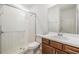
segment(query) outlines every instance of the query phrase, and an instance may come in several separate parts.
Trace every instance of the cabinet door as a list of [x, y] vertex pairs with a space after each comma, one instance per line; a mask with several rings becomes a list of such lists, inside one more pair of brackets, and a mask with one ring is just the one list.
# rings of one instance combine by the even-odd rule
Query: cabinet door
[[67, 54], [67, 53], [56, 49], [56, 54]]
[[43, 43], [42, 46], [42, 53], [45, 54], [55, 54], [55, 49]]
[[62, 50], [62, 44], [54, 41], [50, 41], [50, 44], [51, 46], [56, 48]]
[[70, 54], [79, 54], [79, 48], [73, 47], [68, 45], [64, 45], [63, 48], [63, 50], [69, 53]]
[[49, 44], [49, 40], [45, 38], [42, 38], [42, 42], [46, 44]]

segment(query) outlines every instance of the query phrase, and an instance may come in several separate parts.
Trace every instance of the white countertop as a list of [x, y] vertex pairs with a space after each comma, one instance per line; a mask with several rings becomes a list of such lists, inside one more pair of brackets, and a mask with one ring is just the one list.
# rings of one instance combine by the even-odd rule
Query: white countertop
[[50, 40], [56, 41], [64, 44], [70, 45], [76, 47], [78, 47], [79, 49], [79, 38], [71, 37], [60, 37], [49, 34], [47, 35], [42, 35], [38, 34], [37, 36], [44, 38], [46, 38]]

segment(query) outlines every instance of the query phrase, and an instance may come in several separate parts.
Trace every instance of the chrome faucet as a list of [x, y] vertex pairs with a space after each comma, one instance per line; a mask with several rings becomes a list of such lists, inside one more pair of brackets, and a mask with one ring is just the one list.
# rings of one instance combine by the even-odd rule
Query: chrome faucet
[[61, 33], [57, 33], [59, 34], [57, 35], [62, 37], [64, 35]]

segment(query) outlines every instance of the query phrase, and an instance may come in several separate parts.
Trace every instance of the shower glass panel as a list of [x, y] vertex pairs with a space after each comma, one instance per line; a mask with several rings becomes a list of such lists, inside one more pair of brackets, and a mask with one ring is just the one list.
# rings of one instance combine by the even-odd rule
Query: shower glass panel
[[0, 49], [1, 53], [18, 53], [22, 52], [22, 47], [24, 49], [25, 47], [26, 49], [29, 42], [30, 40], [30, 42], [34, 40], [35, 40], [35, 19], [33, 14], [31, 17], [31, 14], [27, 12], [25, 12], [21, 10], [14, 8], [10, 6], [5, 5], [1, 8], [2, 14], [0, 16], [0, 22], [1, 20], [0, 24], [1, 28], [0, 26], [1, 32], [4, 32], [0, 34], [1, 39], [0, 40]]

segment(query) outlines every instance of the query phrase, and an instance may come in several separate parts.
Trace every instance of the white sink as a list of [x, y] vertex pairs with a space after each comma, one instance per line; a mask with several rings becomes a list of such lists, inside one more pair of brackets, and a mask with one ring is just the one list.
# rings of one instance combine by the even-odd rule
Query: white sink
[[68, 40], [68, 38], [67, 37], [59, 36], [53, 36], [53, 37], [63, 40]]

